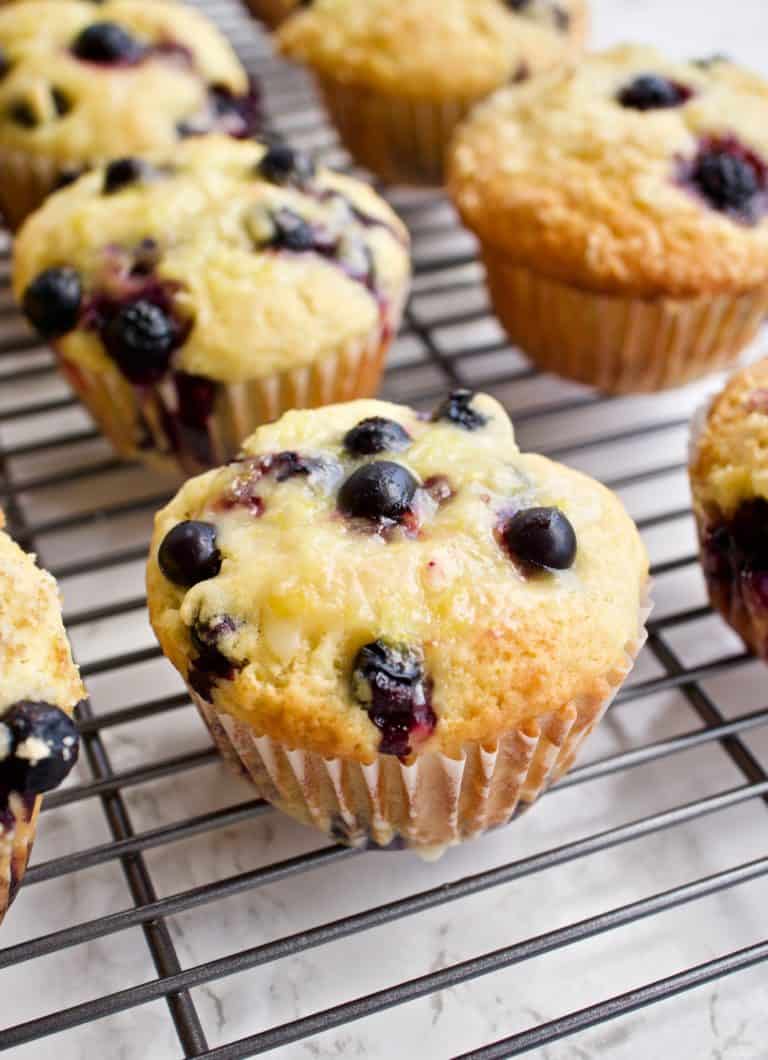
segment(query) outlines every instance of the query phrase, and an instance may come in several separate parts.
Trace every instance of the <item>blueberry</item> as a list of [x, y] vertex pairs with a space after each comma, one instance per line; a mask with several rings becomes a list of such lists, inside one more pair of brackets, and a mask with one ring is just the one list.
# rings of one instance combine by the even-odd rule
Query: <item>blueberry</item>
[[575, 559], [577, 548], [576, 535], [570, 522], [563, 512], [553, 507], [535, 507], [519, 511], [504, 524], [502, 534], [505, 545], [514, 558], [537, 567], [565, 570], [571, 567]]
[[418, 484], [413, 475], [402, 465], [388, 461], [377, 461], [360, 467], [349, 476], [340, 488], [338, 499], [339, 508], [345, 515], [377, 521], [386, 520], [400, 523], [410, 509]]
[[273, 247], [298, 252], [313, 250], [316, 244], [315, 233], [311, 225], [295, 212], [287, 208], [280, 208], [272, 214], [273, 235], [270, 242]]
[[191, 686], [202, 698], [210, 702], [216, 682], [220, 680], [231, 680], [235, 675], [236, 670], [242, 668], [224, 654], [219, 646], [222, 639], [226, 634], [234, 631], [238, 623], [229, 616], [220, 616], [211, 621], [204, 622], [198, 619], [190, 629], [190, 637], [195, 653], [188, 671], [188, 679]]
[[412, 443], [412, 437], [398, 422], [380, 417], [369, 417], [362, 420], [345, 434], [343, 444], [348, 453], [355, 456], [373, 455], [385, 451], [395, 452], [404, 450]]
[[433, 421], [447, 421], [469, 431], [479, 430], [488, 423], [488, 418], [471, 408], [471, 403], [475, 395], [473, 391], [466, 389], [456, 389], [449, 396], [435, 411], [431, 417]]
[[638, 76], [620, 90], [617, 97], [618, 101], [623, 107], [643, 111], [676, 107], [690, 99], [693, 93], [688, 87], [665, 77], [653, 74], [643, 74]]
[[426, 738], [435, 727], [436, 719], [431, 707], [429, 683], [425, 679], [423, 660], [420, 653], [405, 645], [396, 644], [380, 639], [360, 647], [355, 657], [352, 669], [352, 686], [355, 697], [368, 712], [372, 721], [381, 732], [380, 753], [404, 756], [410, 752], [411, 735], [417, 729], [421, 738]]
[[124, 188], [141, 180], [145, 173], [146, 167], [141, 160], [130, 157], [124, 157], [112, 161], [108, 164], [105, 171], [103, 189], [104, 194], [112, 194]]
[[274, 184], [281, 185], [295, 185], [302, 188], [311, 181], [315, 174], [315, 167], [310, 157], [304, 153], [284, 144], [278, 144], [270, 147], [262, 157], [256, 167], [257, 174], [264, 179]]
[[321, 467], [320, 460], [305, 457], [294, 451], [284, 451], [274, 454], [267, 455], [262, 462], [263, 474], [273, 474], [277, 482], [282, 482], [297, 476], [308, 476]]
[[242, 139], [254, 136], [258, 132], [263, 119], [259, 86], [255, 81], [251, 81], [247, 92], [242, 95], [236, 95], [225, 85], [212, 85], [209, 89], [210, 108], [213, 125], [221, 131], [235, 138]]
[[10, 102], [7, 112], [9, 120], [15, 124], [27, 129], [35, 128], [39, 123], [38, 116], [33, 106], [28, 100], [20, 99]]
[[217, 532], [215, 526], [209, 523], [200, 521], [185, 521], [176, 525], [167, 533], [162, 542], [158, 554], [158, 563], [165, 577], [175, 584], [188, 588], [202, 581], [215, 577], [220, 572], [222, 560], [221, 554], [217, 546]]
[[77, 325], [82, 299], [82, 285], [77, 271], [67, 267], [53, 267], [45, 270], [36, 277], [25, 290], [22, 300], [22, 308], [27, 318], [41, 336], [47, 338], [54, 338], [63, 335], [73, 329]]
[[698, 156], [691, 171], [691, 180], [710, 205], [715, 209], [723, 212], [732, 211], [739, 213], [748, 212], [764, 183], [759, 166], [749, 152], [727, 143], [713, 145]]
[[72, 53], [79, 59], [90, 62], [106, 64], [126, 64], [138, 62], [144, 54], [144, 49], [136, 39], [118, 24], [108, 21], [92, 23], [81, 31], [72, 44]]
[[156, 382], [166, 374], [169, 366], [170, 355], [178, 340], [178, 331], [174, 321], [161, 307], [145, 299], [140, 299], [120, 308], [107, 322], [102, 332], [103, 341], [109, 355], [115, 360], [124, 376], [130, 381], [139, 384], [150, 384]]
[[12, 705], [0, 720], [0, 729], [5, 728], [8, 735], [9, 756], [2, 762], [2, 786], [21, 793], [37, 795], [57, 787], [68, 775], [78, 758], [79, 738], [75, 722], [60, 708], [44, 702], [22, 700]]

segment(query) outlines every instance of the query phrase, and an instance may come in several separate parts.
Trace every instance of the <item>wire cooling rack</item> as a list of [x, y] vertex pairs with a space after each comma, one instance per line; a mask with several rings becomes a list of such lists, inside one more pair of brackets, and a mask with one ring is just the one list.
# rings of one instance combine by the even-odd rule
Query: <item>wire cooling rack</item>
[[[488, 1059], [531, 1053], [547, 1058], [667, 1056], [766, 1057], [768, 924], [765, 906], [768, 727], [764, 671], [708, 609], [696, 560], [685, 473], [688, 416], [717, 381], [649, 398], [604, 399], [585, 388], [539, 375], [507, 345], [488, 307], [472, 244], [439, 194], [396, 193], [392, 198], [414, 233], [415, 291], [387, 373], [386, 396], [427, 406], [457, 383], [494, 392], [511, 410], [523, 448], [534, 448], [598, 475], [621, 494], [644, 534], [652, 556], [658, 606], [641, 662], [577, 768], [530, 813], [510, 826], [425, 865], [406, 854], [361, 853], [332, 845], [274, 812], [219, 763], [175, 674], [160, 656], [145, 619], [141, 572], [152, 513], [171, 491], [169, 483], [116, 461], [11, 305], [7, 243], [0, 264], [0, 497], [14, 535], [56, 573], [64, 593], [67, 623], [92, 699], [80, 714], [85, 754], [68, 786], [46, 798], [33, 865], [0, 937], [0, 1047], [22, 1057], [91, 1058], [242, 1057], [254, 1055]], [[346, 165], [303, 75], [271, 58], [260, 31], [228, 0], [206, 4], [264, 81], [274, 126], [333, 165]]]

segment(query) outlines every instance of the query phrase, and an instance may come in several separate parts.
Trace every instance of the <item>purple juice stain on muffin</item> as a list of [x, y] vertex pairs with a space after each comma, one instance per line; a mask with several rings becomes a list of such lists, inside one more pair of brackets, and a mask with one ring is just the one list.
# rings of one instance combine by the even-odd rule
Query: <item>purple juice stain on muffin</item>
[[316, 481], [331, 477], [337, 469], [325, 458], [305, 455], [295, 451], [283, 451], [258, 456], [237, 458], [234, 462], [242, 465], [242, 471], [238, 474], [218, 501], [217, 506], [222, 512], [242, 507], [255, 517], [261, 516], [265, 509], [265, 500], [259, 491], [263, 480], [271, 477], [278, 485], [298, 476]]
[[[762, 498], [754, 498], [743, 502], [729, 519], [714, 520], [704, 532], [701, 545], [702, 567], [714, 601], [727, 614], [747, 613], [751, 617], [768, 618], [768, 501]], [[768, 644], [755, 646], [761, 655], [768, 656]]]
[[263, 114], [260, 91], [256, 82], [251, 79], [247, 91], [242, 94], [233, 93], [226, 85], [215, 84], [208, 87], [206, 103], [201, 111], [179, 121], [176, 127], [177, 134], [181, 138], [204, 135], [216, 132], [228, 135], [235, 139], [249, 139], [255, 137], [263, 128]]
[[368, 713], [372, 721], [381, 733], [380, 753], [404, 757], [410, 754], [413, 746], [424, 742], [433, 732], [438, 720], [431, 706], [431, 682], [426, 675], [421, 653], [408, 646], [379, 639], [360, 648], [354, 660], [352, 670], [352, 686], [355, 697]]
[[649, 73], [638, 75], [621, 89], [617, 96], [617, 100], [624, 108], [645, 111], [674, 108], [682, 105], [694, 96], [693, 90], [684, 84], [661, 75]]
[[219, 681], [232, 680], [244, 664], [231, 659], [222, 651], [221, 644], [223, 639], [235, 631], [239, 624], [234, 618], [228, 615], [222, 615], [208, 621], [197, 620], [190, 629], [190, 637], [195, 654], [191, 660], [187, 678], [193, 690], [205, 700], [210, 702], [216, 685]]
[[732, 135], [707, 137], [701, 140], [695, 158], [679, 162], [678, 175], [680, 182], [712, 209], [744, 224], [757, 224], [768, 212], [768, 164], [759, 154]]

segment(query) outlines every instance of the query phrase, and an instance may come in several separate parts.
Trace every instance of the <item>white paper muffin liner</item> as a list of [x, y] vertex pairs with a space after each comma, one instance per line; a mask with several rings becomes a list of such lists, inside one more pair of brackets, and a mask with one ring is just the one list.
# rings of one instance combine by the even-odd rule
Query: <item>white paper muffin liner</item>
[[427, 859], [439, 857], [446, 848], [510, 821], [570, 768], [584, 740], [600, 721], [634, 663], [646, 638], [645, 623], [652, 607], [649, 595], [640, 613], [637, 639], [627, 645], [625, 663], [606, 676], [607, 693], [602, 697], [586, 696], [508, 731], [494, 744], [467, 743], [459, 760], [434, 751], [420, 754], [409, 765], [390, 755], [379, 755], [370, 765], [289, 747], [212, 706], [193, 691], [189, 691], [224, 759], [251, 779], [260, 796], [287, 814], [351, 846], [406, 846]]
[[[203, 460], [191, 446], [176, 446], [167, 429], [167, 415], [176, 413], [176, 393], [172, 383], [165, 381], [149, 386], [131, 386], [112, 364], [105, 370], [94, 369], [69, 359], [58, 349], [59, 366], [70, 384], [122, 458], [141, 460], [157, 469], [190, 475], [225, 462], [236, 454], [242, 441], [261, 424], [275, 419], [290, 409], [315, 407], [374, 395], [378, 388], [388, 347], [399, 322], [399, 307], [385, 324], [378, 326], [366, 339], [350, 342], [336, 353], [308, 365], [244, 382], [217, 384], [214, 408], [208, 424], [210, 460]], [[150, 434], [143, 445], [140, 438], [140, 415]]]
[[10, 828], [0, 826], [0, 923], [13, 900], [26, 870], [35, 834], [37, 818], [42, 800], [38, 795], [29, 807], [16, 793], [10, 793], [9, 808], [12, 824]]
[[446, 100], [437, 100], [403, 97], [385, 93], [364, 85], [347, 83], [316, 73], [317, 83], [331, 118], [344, 145], [355, 160], [385, 182], [432, 186], [443, 184], [445, 157], [453, 132], [458, 124], [481, 97], [456, 97]]
[[486, 245], [482, 251], [493, 308], [511, 339], [543, 370], [595, 386], [606, 393], [649, 392], [680, 385], [730, 365], [756, 335], [768, 311], [768, 286], [733, 294], [718, 294], [687, 298], [622, 296], [587, 290], [548, 277], [513, 262]]

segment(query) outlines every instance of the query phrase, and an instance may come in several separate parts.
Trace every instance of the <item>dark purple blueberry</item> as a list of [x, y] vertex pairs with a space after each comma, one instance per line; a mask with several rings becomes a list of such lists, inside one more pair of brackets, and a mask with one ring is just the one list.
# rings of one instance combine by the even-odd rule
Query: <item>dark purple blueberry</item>
[[68, 267], [54, 267], [45, 270], [36, 277], [25, 290], [22, 300], [22, 308], [27, 318], [40, 335], [49, 339], [61, 336], [74, 328], [78, 321], [82, 298], [82, 287], [78, 271]]
[[131, 157], [123, 157], [111, 161], [107, 166], [105, 171], [103, 189], [104, 194], [112, 194], [124, 188], [141, 180], [146, 171], [146, 166], [141, 160]]
[[151, 384], [162, 378], [168, 371], [170, 356], [178, 340], [178, 329], [173, 319], [159, 306], [145, 299], [141, 299], [120, 308], [108, 321], [102, 332], [102, 338], [107, 351], [116, 362], [124, 376], [130, 381], [137, 384]]
[[379, 521], [401, 522], [409, 512], [419, 483], [406, 467], [390, 461], [375, 461], [359, 468], [348, 477], [341, 487], [338, 497], [338, 506], [343, 513], [351, 517]]
[[354, 456], [366, 456], [388, 451], [397, 452], [408, 448], [412, 441], [411, 436], [398, 422], [381, 417], [369, 417], [362, 420], [345, 434], [343, 444], [347, 452]]
[[577, 540], [572, 524], [560, 509], [552, 507], [535, 507], [519, 511], [504, 524], [502, 531], [504, 543], [513, 557], [533, 566], [561, 570], [571, 568], [575, 559], [577, 548]]
[[161, 543], [158, 555], [158, 563], [165, 577], [175, 584], [188, 588], [202, 581], [215, 577], [221, 568], [222, 558], [217, 545], [217, 528], [208, 522], [190, 520], [179, 523], [168, 532]]
[[620, 90], [617, 97], [618, 101], [623, 107], [643, 111], [673, 108], [685, 103], [693, 94], [692, 90], [683, 84], [655, 74], [643, 74], [637, 76]]
[[55, 86], [51, 88], [51, 97], [54, 107], [57, 116], [62, 117], [68, 114], [72, 109], [73, 104], [71, 98], [62, 90]]
[[34, 108], [30, 102], [24, 99], [19, 99], [11, 102], [8, 107], [7, 111], [7, 115], [10, 121], [19, 126], [28, 129], [35, 128], [39, 123], [38, 116]]
[[710, 138], [702, 141], [697, 156], [690, 162], [681, 163], [682, 182], [691, 185], [710, 207], [747, 223], [754, 223], [765, 214], [768, 203], [768, 165], [758, 154], [732, 136]]
[[220, 648], [221, 641], [225, 635], [234, 631], [237, 624], [230, 616], [220, 616], [209, 622], [196, 621], [190, 630], [190, 637], [195, 653], [188, 670], [188, 679], [191, 686], [202, 698], [210, 702], [215, 684], [220, 680], [231, 680], [241, 665], [228, 658]]
[[60, 708], [44, 702], [22, 700], [12, 705], [0, 720], [0, 729], [5, 729], [8, 737], [8, 756], [0, 762], [0, 786], [25, 794], [41, 794], [60, 785], [77, 761], [79, 749], [79, 737], [75, 722]]
[[270, 147], [262, 157], [256, 167], [257, 174], [264, 179], [276, 185], [294, 185], [300, 187], [304, 187], [311, 181], [315, 174], [315, 167], [311, 158], [305, 153], [293, 148], [286, 144], [277, 144]]
[[316, 246], [315, 232], [310, 224], [294, 211], [287, 208], [279, 208], [272, 214], [273, 234], [270, 245], [276, 248], [299, 252], [314, 250]]
[[262, 459], [263, 474], [273, 474], [277, 482], [282, 482], [297, 476], [308, 476], [320, 466], [320, 462], [315, 459], [305, 457], [294, 451], [285, 451], [272, 454]]
[[486, 425], [488, 421], [486, 417], [471, 407], [471, 403], [475, 395], [473, 391], [466, 389], [458, 389], [453, 391], [445, 401], [436, 409], [431, 418], [433, 422], [447, 421], [469, 431], [479, 430]]
[[740, 566], [753, 570], [768, 571], [768, 501], [762, 498], [755, 498], [741, 504], [729, 522], [727, 528], [733, 554]]
[[134, 37], [118, 24], [110, 21], [103, 21], [91, 24], [81, 31], [72, 44], [72, 52], [77, 59], [102, 64], [130, 64], [138, 62], [144, 54], [144, 48]]
[[379, 639], [360, 648], [353, 662], [352, 683], [355, 697], [367, 711], [372, 721], [381, 732], [380, 753], [403, 757], [410, 753], [412, 739], [415, 735], [420, 742], [426, 739], [434, 729], [437, 720], [430, 703], [430, 688], [425, 676], [422, 655], [408, 647]]

